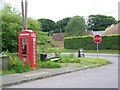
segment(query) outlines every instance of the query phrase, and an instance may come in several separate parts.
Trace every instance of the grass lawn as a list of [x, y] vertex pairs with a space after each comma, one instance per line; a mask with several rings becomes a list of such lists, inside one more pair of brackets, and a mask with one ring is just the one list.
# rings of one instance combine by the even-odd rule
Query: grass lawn
[[[42, 61], [38, 60], [38, 68], [36, 69], [45, 68], [60, 68], [65, 66], [62, 64], [69, 64], [67, 63], [76, 64], [76, 67], [84, 68], [85, 67], [89, 67], [91, 68], [100, 66], [112, 63], [108, 60], [99, 58], [82, 57], [80, 58], [81, 57], [77, 57], [73, 54], [71, 54], [68, 56], [62, 55], [60, 56], [61, 58], [62, 59], [57, 62], [53, 62], [48, 60], [49, 61]], [[20, 63], [22, 62], [19, 62], [19, 59], [15, 58], [15, 63], [12, 65], [10, 70], [8, 70], [0, 71], [0, 75], [5, 75], [17, 73], [21, 73], [25, 72], [32, 71], [29, 67], [28, 69], [28, 66], [25, 66]]]
[[[104, 54], [120, 54], [120, 51], [118, 50], [99, 50], [99, 53]], [[78, 51], [78, 49], [67, 49], [61, 48], [61, 50], [60, 48], [61, 52], [66, 52], [77, 53]], [[97, 53], [97, 51], [95, 50], [84, 50], [84, 53]]]
[[62, 55], [64, 56], [62, 56], [60, 61], [58, 62], [63, 63], [76, 63], [77, 65], [78, 66], [82, 68], [85, 67], [91, 67], [89, 68], [93, 67], [92, 68], [95, 67], [96, 67], [109, 64], [112, 62], [110, 61], [105, 59], [99, 58], [83, 57], [79, 58], [80, 57], [77, 57], [73, 54], [72, 54], [68, 56]]

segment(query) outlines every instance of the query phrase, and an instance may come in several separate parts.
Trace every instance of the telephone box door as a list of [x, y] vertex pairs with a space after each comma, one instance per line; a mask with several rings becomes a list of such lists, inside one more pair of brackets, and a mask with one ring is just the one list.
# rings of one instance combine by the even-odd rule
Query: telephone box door
[[36, 45], [37, 47], [36, 42], [36, 33], [34, 31], [30, 30], [21, 30], [23, 31], [19, 32], [18, 41], [19, 51], [18, 49], [18, 54], [20, 58], [23, 62], [24, 63], [28, 63], [29, 61], [29, 63], [32, 69], [33, 68], [37, 68], [37, 50], [35, 49], [37, 49]]

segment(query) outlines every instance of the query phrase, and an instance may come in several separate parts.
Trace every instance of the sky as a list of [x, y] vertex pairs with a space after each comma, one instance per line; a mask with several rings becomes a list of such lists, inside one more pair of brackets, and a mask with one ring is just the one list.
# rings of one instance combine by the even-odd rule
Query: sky
[[[82, 16], [84, 16], [86, 20], [88, 16], [93, 14], [95, 15], [100, 14], [109, 16], [113, 16], [117, 21], [118, 19], [118, 4], [119, 0], [28, 0], [28, 12], [27, 16], [32, 18], [35, 19], [45, 18], [50, 19], [56, 22], [57, 21], [67, 17], [72, 17], [77, 15]], [[14, 7], [21, 12], [21, 0], [5, 0], [6, 2], [11, 4]], [[26, 0], [22, 0], [24, 1]]]

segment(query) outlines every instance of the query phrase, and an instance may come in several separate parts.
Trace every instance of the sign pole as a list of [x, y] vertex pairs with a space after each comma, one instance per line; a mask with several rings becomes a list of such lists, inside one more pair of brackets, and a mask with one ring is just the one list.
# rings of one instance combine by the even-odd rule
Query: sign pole
[[93, 39], [94, 41], [97, 45], [97, 59], [98, 57], [98, 42], [99, 44], [102, 40], [102, 37], [99, 35], [95, 35]]
[[98, 42], [97, 44], [97, 59], [98, 57]]

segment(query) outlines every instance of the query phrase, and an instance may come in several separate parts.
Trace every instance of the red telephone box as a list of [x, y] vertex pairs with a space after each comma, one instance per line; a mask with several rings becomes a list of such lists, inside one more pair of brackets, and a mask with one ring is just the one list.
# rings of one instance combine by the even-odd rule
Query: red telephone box
[[33, 68], [37, 68], [37, 62], [38, 64], [37, 59], [37, 52], [36, 37], [36, 32], [35, 32], [32, 30], [23, 30], [18, 33], [19, 34], [18, 37], [18, 52], [19, 58], [24, 62], [22, 63], [26, 63], [29, 62], [32, 69]]

